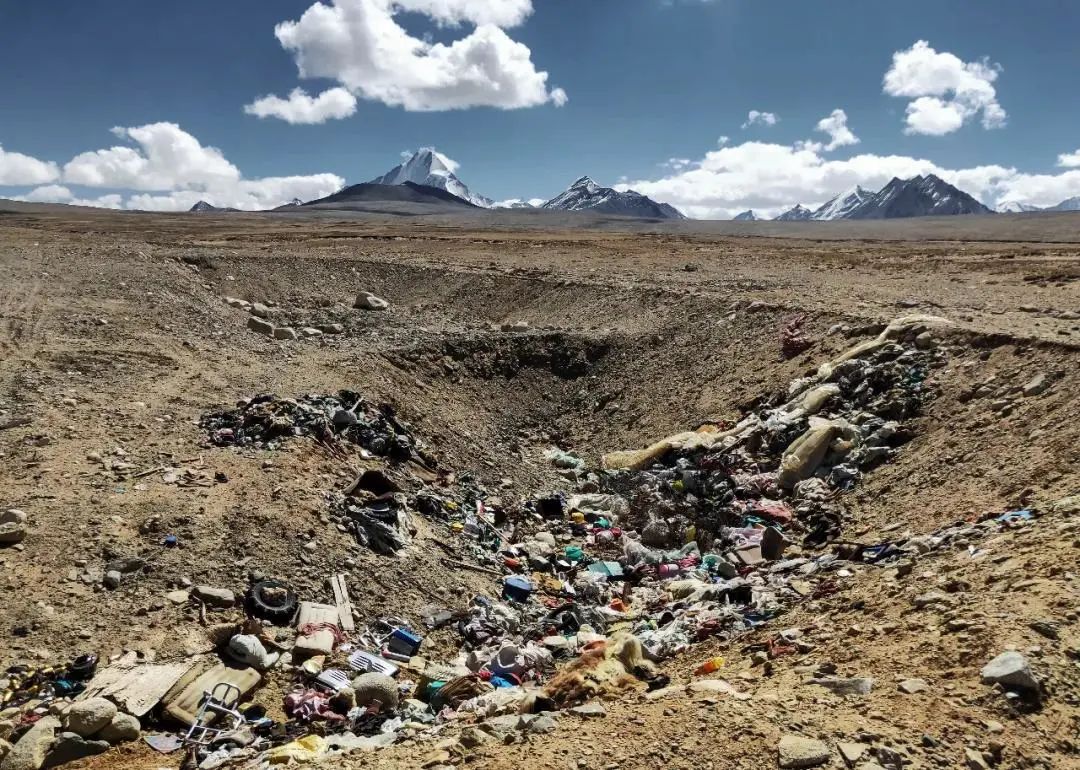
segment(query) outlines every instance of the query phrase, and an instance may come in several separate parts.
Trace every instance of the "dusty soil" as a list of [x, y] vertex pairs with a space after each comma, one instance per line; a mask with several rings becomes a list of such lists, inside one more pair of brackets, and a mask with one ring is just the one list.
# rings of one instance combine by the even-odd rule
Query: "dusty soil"
[[[364, 463], [355, 453], [342, 458], [300, 439], [275, 452], [216, 449], [195, 424], [201, 414], [262, 391], [288, 395], [348, 388], [393, 404], [447, 468], [472, 472], [507, 501], [567, 484], [541, 456], [552, 443], [595, 459], [713, 419], [729, 418], [900, 315], [929, 312], [956, 322], [943, 341], [950, 363], [932, 376], [935, 396], [902, 452], [848, 495], [846, 531], [875, 543], [898, 531], [919, 532], [1080, 493], [1080, 243], [926, 241], [914, 222], [910, 240], [853, 240], [823, 228], [814, 240], [680, 233], [466, 229], [449, 225], [247, 216], [230, 217], [22, 211], [0, 215], [0, 420], [28, 416], [30, 424], [0, 430], [0, 510], [19, 507], [29, 515], [30, 534], [20, 546], [0, 549], [0, 664], [61, 661], [88, 649], [107, 655], [133, 648], [164, 659], [201, 646], [204, 632], [194, 612], [164, 599], [182, 580], [241, 589], [254, 569], [289, 581], [310, 598], [330, 598], [323, 580], [334, 571], [349, 574], [354, 603], [365, 615], [396, 614], [416, 621], [422, 607], [493, 589], [492, 577], [441, 567], [440, 531], [423, 523], [414, 545], [397, 558], [372, 555], [326, 521], [324, 492], [344, 487]], [[654, 701], [635, 693], [610, 701], [604, 719], [561, 718], [557, 731], [508, 746], [481, 746], [465, 758], [472, 767], [773, 767], [779, 735], [797, 732], [832, 742], [858, 740], [904, 749], [911, 767], [964, 767], [964, 747], [999, 751], [1001, 767], [1080, 768], [1079, 520], [1056, 514], [979, 544], [978, 559], [962, 546], [927, 555], [910, 574], [859, 566], [832, 596], [807, 602], [754, 635], [725, 646], [710, 642], [664, 666], [677, 683], [712, 654], [727, 658], [724, 676], [750, 699], [681, 695]], [[1049, 690], [1041, 709], [1019, 710], [978, 680], [981, 665], [1010, 645], [1029, 654]], [[256, 335], [224, 296], [277, 304], [296, 327], [339, 321], [345, 334], [283, 342]], [[844, 674], [876, 678], [869, 698], [848, 701], [805, 683], [805, 665], [829, 661]], [[743, 648], [791, 626], [803, 630], [815, 651], [777, 659], [768, 675]], [[86, 574], [126, 555], [144, 558], [149, 571], [108, 592]], [[427, 743], [349, 759], [356, 766], [418, 767], [434, 748]], [[801, 313], [815, 345], [793, 360], [780, 359], [779, 325]], [[169, 763], [142, 746], [98, 757], [92, 766], [155, 768]], [[911, 597], [946, 586], [956, 597], [955, 607], [915, 609]], [[393, 303], [386, 313], [351, 310], [357, 291], [369, 290]], [[186, 487], [165, 481], [162, 467], [189, 470], [200, 483]], [[1051, 383], [1042, 394], [1025, 398], [1018, 390], [1040, 373]], [[1061, 625], [1058, 639], [1044, 638], [1029, 625], [1046, 619]], [[902, 695], [896, 680], [925, 678], [927, 692]], [[531, 324], [525, 333], [498, 330], [520, 319]], [[182, 548], [162, 548], [164, 534], [178, 534]]]

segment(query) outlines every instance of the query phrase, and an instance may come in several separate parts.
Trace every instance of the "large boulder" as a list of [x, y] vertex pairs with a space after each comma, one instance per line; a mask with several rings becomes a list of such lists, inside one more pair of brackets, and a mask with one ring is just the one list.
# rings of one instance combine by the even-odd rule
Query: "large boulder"
[[100, 730], [96, 737], [111, 743], [117, 743], [137, 740], [141, 733], [141, 723], [136, 717], [119, 711], [106, 726]]
[[85, 738], [96, 734], [111, 722], [118, 712], [114, 703], [104, 698], [91, 698], [86, 700], [76, 702], [67, 711], [65, 717], [65, 726], [68, 731]]
[[49, 750], [53, 745], [56, 739], [56, 733], [61, 727], [60, 720], [52, 716], [45, 716], [36, 722], [11, 749], [0, 765], [0, 770], [40, 770], [44, 764]]

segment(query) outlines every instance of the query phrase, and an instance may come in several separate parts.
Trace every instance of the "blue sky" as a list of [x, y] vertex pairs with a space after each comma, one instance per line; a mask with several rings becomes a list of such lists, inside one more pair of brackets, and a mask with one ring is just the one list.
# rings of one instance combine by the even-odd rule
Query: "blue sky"
[[[551, 197], [583, 173], [606, 185], [621, 182], [701, 216], [725, 217], [750, 206], [771, 213], [798, 202], [816, 204], [854, 183], [876, 188], [892, 177], [935, 171], [991, 204], [1013, 199], [1047, 205], [1080, 192], [1080, 4], [1063, 0], [875, 3], [840, 0], [818, 3], [735, 0], [326, 0], [323, 7], [306, 0], [190, 0], [180, 3], [111, 0], [106, 3], [8, 3], [0, 11], [0, 196], [89, 202], [130, 207], [185, 208], [200, 197], [250, 208], [318, 194], [338, 183], [365, 181], [397, 164], [400, 151], [433, 145], [459, 164], [458, 175], [475, 191], [496, 199]], [[838, 109], [854, 144], [814, 128]], [[745, 127], [751, 110], [776, 116]], [[297, 86], [306, 90], [308, 101], [287, 99]], [[275, 36], [275, 25], [291, 21], [291, 31]]]

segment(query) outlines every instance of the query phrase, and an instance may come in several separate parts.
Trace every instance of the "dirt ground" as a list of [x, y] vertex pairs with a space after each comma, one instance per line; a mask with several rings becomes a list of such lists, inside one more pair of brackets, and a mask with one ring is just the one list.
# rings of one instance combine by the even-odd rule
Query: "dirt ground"
[[[427, 527], [401, 556], [384, 558], [359, 547], [326, 519], [325, 493], [351, 482], [361, 463], [298, 440], [275, 452], [214, 448], [196, 423], [201, 414], [263, 391], [286, 396], [347, 388], [394, 405], [446, 468], [472, 472], [507, 501], [567, 485], [541, 454], [554, 444], [595, 461], [603, 452], [638, 447], [709, 420], [731, 418], [899, 316], [924, 312], [955, 323], [941, 341], [949, 362], [931, 378], [935, 395], [902, 452], [847, 496], [845, 531], [874, 542], [1023, 507], [1041, 508], [1080, 490], [1080, 243], [920, 240], [917, 221], [910, 240], [796, 238], [579, 230], [469, 230], [442, 224], [354, 220], [19, 211], [0, 215], [0, 422], [26, 416], [30, 423], [0, 430], [0, 508], [26, 511], [31, 531], [22, 545], [0, 549], [0, 665], [59, 662], [91, 649], [106, 657], [131, 648], [164, 660], [200, 647], [205, 633], [193, 611], [164, 597], [184, 581], [241, 589], [254, 570], [287, 580], [310, 598], [329, 598], [325, 577], [344, 571], [360, 613], [418, 619], [422, 608], [493, 590], [494, 577], [442, 567], [438, 532]], [[861, 565], [829, 596], [807, 601], [765, 628], [726, 646], [712, 641], [664, 664], [674, 683], [686, 683], [697, 664], [718, 653], [727, 659], [723, 676], [748, 699], [706, 693], [651, 700], [636, 692], [609, 700], [604, 718], [561, 717], [555, 732], [470, 751], [463, 761], [474, 768], [774, 768], [779, 737], [792, 733], [895, 750], [908, 768], [969, 767], [965, 747], [1003, 768], [1080, 768], [1080, 517], [1059, 509], [1026, 528], [925, 555], [910, 575]], [[1028, 654], [1048, 691], [1039, 709], [1019, 708], [979, 681], [979, 668], [1008, 647]], [[225, 296], [276, 304], [295, 327], [341, 322], [346, 333], [292, 341], [271, 340], [246, 329], [248, 314], [225, 303]], [[815, 649], [756, 667], [745, 648], [782, 628], [799, 628]], [[845, 699], [804, 682], [824, 662], [877, 683], [865, 699]], [[417, 767], [435, 750], [428, 742], [343, 760], [355, 767]], [[103, 590], [92, 573], [121, 556], [143, 558], [149, 569], [115, 590]], [[153, 769], [171, 763], [143, 746], [111, 751], [86, 765]], [[779, 326], [799, 314], [815, 344], [790, 361], [780, 358]], [[391, 301], [385, 313], [351, 309], [361, 289]], [[918, 609], [912, 599], [933, 589], [949, 592], [949, 603]], [[896, 683], [915, 676], [929, 683], [924, 693], [903, 694]], [[169, 468], [190, 471], [191, 485], [168, 483]], [[1029, 397], [1021, 389], [1040, 374], [1050, 386]], [[1031, 628], [1038, 620], [1055, 624], [1056, 639]], [[165, 534], [177, 534], [181, 548], [162, 548]], [[529, 322], [527, 331], [500, 330], [517, 320]]]

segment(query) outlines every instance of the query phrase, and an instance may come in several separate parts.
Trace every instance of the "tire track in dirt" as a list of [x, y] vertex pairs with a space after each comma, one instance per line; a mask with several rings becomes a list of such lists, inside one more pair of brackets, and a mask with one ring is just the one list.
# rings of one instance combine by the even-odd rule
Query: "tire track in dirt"
[[43, 330], [47, 321], [46, 308], [42, 291], [44, 282], [36, 277], [26, 282], [12, 279], [3, 282], [5, 287], [0, 289], [0, 375], [19, 363], [33, 358], [40, 346]]

